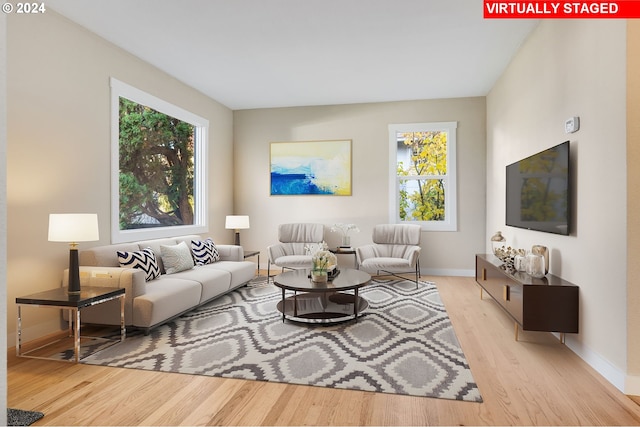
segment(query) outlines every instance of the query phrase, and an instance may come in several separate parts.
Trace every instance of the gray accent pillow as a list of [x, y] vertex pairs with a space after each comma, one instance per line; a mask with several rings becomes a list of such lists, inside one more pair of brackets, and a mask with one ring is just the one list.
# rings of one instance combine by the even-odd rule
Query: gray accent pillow
[[176, 245], [160, 245], [162, 261], [164, 265], [167, 274], [171, 274], [190, 269], [194, 267], [194, 264], [190, 249], [184, 241]]

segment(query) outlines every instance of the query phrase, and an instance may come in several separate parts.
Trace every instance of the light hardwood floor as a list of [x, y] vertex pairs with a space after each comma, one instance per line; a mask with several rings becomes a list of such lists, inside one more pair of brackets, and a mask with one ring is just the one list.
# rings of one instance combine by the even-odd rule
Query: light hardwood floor
[[514, 323], [487, 295], [481, 300], [478, 286], [472, 278], [446, 277], [422, 277], [436, 282], [484, 401], [477, 403], [292, 385], [121, 369], [20, 358], [10, 353], [8, 371], [8, 407], [42, 411], [46, 416], [34, 425], [511, 425], [640, 425], [640, 407], [601, 377], [550, 333], [520, 331], [518, 342], [514, 341]]

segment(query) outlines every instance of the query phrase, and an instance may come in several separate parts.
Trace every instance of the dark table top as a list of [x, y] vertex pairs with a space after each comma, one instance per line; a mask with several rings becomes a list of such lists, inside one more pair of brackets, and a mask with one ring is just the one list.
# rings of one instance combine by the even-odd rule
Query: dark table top
[[342, 268], [337, 276], [331, 281], [324, 283], [314, 283], [308, 276], [309, 272], [305, 270], [288, 271], [274, 277], [274, 284], [279, 287], [289, 290], [308, 292], [329, 292], [347, 290], [359, 288], [371, 282], [371, 277], [368, 273], [358, 270], [346, 268]]
[[95, 287], [83, 286], [79, 295], [68, 295], [66, 287], [61, 287], [16, 298], [16, 304], [22, 304], [43, 305], [58, 306], [74, 308], [81, 308], [92, 305], [105, 299], [115, 298], [125, 293], [125, 288], [103, 287]]

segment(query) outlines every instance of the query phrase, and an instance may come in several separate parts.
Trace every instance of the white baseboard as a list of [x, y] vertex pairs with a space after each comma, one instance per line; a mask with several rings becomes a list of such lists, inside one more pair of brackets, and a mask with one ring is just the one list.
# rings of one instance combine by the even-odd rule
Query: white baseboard
[[634, 377], [630, 377], [624, 372], [600, 355], [578, 341], [572, 338], [570, 334], [566, 336], [566, 345], [575, 353], [608, 381], [622, 392], [626, 394], [634, 394], [640, 393], [640, 377], [635, 377], [635, 381], [636, 393], [634, 393], [628, 390], [630, 385], [629, 379]]

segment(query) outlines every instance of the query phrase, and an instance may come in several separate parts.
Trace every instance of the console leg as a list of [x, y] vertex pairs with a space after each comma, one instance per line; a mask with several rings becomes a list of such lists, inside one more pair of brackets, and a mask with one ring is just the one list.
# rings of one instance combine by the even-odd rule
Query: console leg
[[515, 336], [515, 341], [518, 341], [518, 336], [519, 330], [518, 323], [516, 322], [514, 322]]

